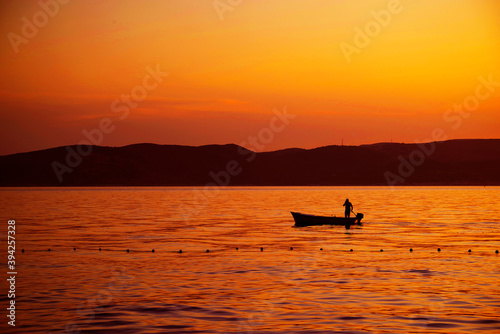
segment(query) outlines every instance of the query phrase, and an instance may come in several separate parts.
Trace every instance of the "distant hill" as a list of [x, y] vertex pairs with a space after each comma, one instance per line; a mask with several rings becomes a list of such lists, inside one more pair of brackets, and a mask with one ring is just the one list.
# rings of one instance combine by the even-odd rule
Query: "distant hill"
[[270, 152], [256, 153], [233, 144], [225, 145], [210, 145], [197, 147], [172, 145], [138, 144], [121, 147], [91, 146], [91, 153], [85, 156], [84, 147], [70, 146], [31, 152], [0, 156], [0, 186], [180, 186], [253, 185], [257, 186], [352, 185], [500, 185], [500, 139], [484, 140], [455, 140], [422, 144], [383, 143], [357, 146], [329, 146], [312, 149], [289, 149]]

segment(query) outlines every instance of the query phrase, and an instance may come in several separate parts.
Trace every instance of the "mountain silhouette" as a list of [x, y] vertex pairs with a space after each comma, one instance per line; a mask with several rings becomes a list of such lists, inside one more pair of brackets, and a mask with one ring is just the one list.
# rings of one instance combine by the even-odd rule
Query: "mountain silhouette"
[[[298, 186], [315, 185], [319, 186], [354, 185], [500, 185], [500, 139], [478, 139], [474, 140], [453, 140], [421, 144], [383, 143], [355, 146], [328, 146], [311, 149], [294, 148], [270, 152], [256, 153], [234, 144], [222, 145], [189, 146], [146, 144], [137, 144], [120, 147], [93, 146], [89, 147], [66, 146], [31, 152], [0, 156], [0, 186], [216, 186]], [[77, 152], [89, 153], [86, 157]]]

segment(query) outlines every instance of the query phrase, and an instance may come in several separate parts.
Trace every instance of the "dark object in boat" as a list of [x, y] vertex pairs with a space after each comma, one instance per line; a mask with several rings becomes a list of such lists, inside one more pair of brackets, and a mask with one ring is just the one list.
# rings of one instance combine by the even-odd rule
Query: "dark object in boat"
[[303, 226], [324, 225], [340, 225], [348, 227], [355, 224], [361, 224], [361, 221], [364, 216], [362, 213], [357, 213], [356, 217], [348, 218], [341, 217], [321, 216], [316, 215], [304, 214], [296, 212], [291, 212], [292, 215], [295, 221], [295, 226], [299, 227]]

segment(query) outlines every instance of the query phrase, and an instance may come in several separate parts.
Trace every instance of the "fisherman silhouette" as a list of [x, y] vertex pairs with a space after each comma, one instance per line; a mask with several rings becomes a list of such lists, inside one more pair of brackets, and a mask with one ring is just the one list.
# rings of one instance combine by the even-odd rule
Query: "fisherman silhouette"
[[344, 201], [346, 202], [342, 205], [345, 207], [345, 218], [349, 218], [350, 216], [351, 211], [353, 210], [353, 206], [351, 202], [350, 203], [348, 198]]

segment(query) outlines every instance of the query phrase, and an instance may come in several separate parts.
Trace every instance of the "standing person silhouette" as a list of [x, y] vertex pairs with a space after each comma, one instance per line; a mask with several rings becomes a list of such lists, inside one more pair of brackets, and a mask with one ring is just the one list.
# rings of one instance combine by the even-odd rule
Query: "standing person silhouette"
[[350, 203], [348, 198], [344, 201], [346, 202], [342, 205], [345, 207], [345, 218], [349, 218], [350, 217], [350, 213], [353, 209], [353, 206], [351, 202]]

